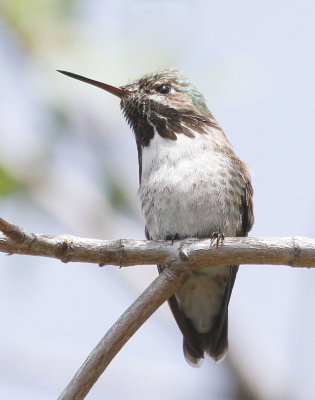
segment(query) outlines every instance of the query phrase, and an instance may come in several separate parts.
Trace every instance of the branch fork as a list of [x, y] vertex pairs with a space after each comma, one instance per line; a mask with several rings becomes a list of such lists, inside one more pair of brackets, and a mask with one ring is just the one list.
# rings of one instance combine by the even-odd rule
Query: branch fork
[[30, 233], [0, 218], [0, 247], [0, 251], [9, 254], [19, 254], [48, 257], [58, 259], [63, 262], [78, 262], [93, 263], [102, 266], [110, 264], [119, 266], [148, 265], [164, 264], [167, 268], [159, 275], [108, 331], [88, 357], [57, 400], [83, 400], [94, 384], [115, 356], [129, 339], [150, 316], [167, 300], [175, 293], [194, 271], [207, 267], [223, 265], [256, 264], [288, 265], [294, 267], [315, 267], [315, 238], [291, 237], [277, 238], [273, 237], [257, 238], [248, 237], [238, 238], [225, 238], [223, 243], [218, 246], [212, 246], [209, 240], [188, 239], [173, 242], [123, 239], [113, 241], [82, 238], [69, 235], [61, 235], [55, 236]]

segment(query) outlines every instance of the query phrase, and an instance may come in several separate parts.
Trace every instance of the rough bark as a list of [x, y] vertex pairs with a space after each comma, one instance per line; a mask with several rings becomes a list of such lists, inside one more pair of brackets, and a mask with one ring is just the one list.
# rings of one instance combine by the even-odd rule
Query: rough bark
[[55, 236], [29, 233], [16, 226], [12, 225], [0, 218], [0, 229], [3, 233], [0, 237], [0, 251], [9, 254], [20, 254], [55, 258], [65, 262], [78, 262], [95, 263], [101, 265], [116, 265], [121, 266], [144, 265], [152, 265], [177, 261], [184, 261], [190, 264], [193, 270], [201, 269], [206, 266], [249, 264], [287, 265], [294, 267], [315, 267], [315, 239], [304, 237], [265, 237], [257, 238], [249, 237], [237, 238], [227, 237], [218, 247], [211, 245], [210, 240], [188, 239], [174, 242], [122, 239], [111, 241], [77, 237], [69, 235], [59, 235]]

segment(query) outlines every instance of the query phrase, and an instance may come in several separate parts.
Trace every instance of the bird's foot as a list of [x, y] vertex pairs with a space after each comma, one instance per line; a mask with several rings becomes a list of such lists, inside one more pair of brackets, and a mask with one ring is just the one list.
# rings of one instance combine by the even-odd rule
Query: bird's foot
[[174, 235], [169, 235], [166, 237], [166, 241], [170, 241], [172, 242], [172, 246], [175, 240], [179, 240], [179, 235], [177, 234], [172, 234]]
[[219, 232], [213, 232], [210, 239], [210, 245], [215, 247], [218, 248], [221, 243], [222, 245], [225, 237], [223, 233]]

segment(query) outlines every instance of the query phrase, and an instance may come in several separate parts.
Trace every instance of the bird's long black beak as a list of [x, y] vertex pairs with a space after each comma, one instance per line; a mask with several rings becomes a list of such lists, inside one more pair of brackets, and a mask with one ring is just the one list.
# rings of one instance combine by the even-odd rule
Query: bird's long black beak
[[57, 72], [59, 72], [65, 75], [70, 77], [84, 82], [93, 85], [102, 89], [120, 98], [122, 98], [126, 93], [127, 95], [128, 91], [97, 81], [69, 72], [61, 70], [57, 70]]

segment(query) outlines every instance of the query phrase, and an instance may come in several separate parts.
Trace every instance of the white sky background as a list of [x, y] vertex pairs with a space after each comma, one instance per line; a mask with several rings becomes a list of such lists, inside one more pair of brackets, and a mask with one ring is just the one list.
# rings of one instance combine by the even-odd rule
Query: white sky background
[[[143, 223], [137, 200], [138, 168], [134, 139], [120, 112], [118, 100], [106, 93], [57, 74], [54, 69], [64, 69], [118, 85], [161, 67], [174, 66], [184, 71], [207, 98], [209, 107], [225, 131], [236, 153], [252, 167], [256, 221], [251, 236], [314, 236], [314, 155], [314, 78], [312, 74], [314, 67], [314, 7], [310, 1], [215, 1], [205, 2], [124, 1], [106, 2], [85, 0], [77, 3], [66, 45], [47, 42], [40, 51], [26, 56], [16, 36], [0, 14], [1, 91], [0, 96], [0, 162], [29, 185], [25, 192], [0, 200], [0, 216], [31, 231], [73, 234], [106, 238], [143, 238]], [[0, 347], [0, 391], [6, 399], [56, 399], [91, 350], [111, 325], [157, 274], [153, 267], [138, 267], [119, 270], [113, 267], [97, 268], [91, 265], [65, 265], [53, 260], [0, 255], [0, 316], [2, 325]], [[315, 271], [263, 266], [240, 268], [230, 306], [230, 358], [263, 399], [313, 400], [315, 356]], [[87, 397], [93, 399], [230, 399], [233, 388], [232, 378], [224, 363], [217, 365], [208, 360], [197, 370], [186, 365], [182, 353], [181, 336], [167, 308], [163, 306], [127, 344]], [[117, 213], [108, 200], [108, 177], [112, 177], [126, 188], [130, 199], [127, 209]], [[64, 113], [67, 123], [57, 131], [49, 113], [52, 106]], [[48, 37], [38, 34], [38, 43]]]

